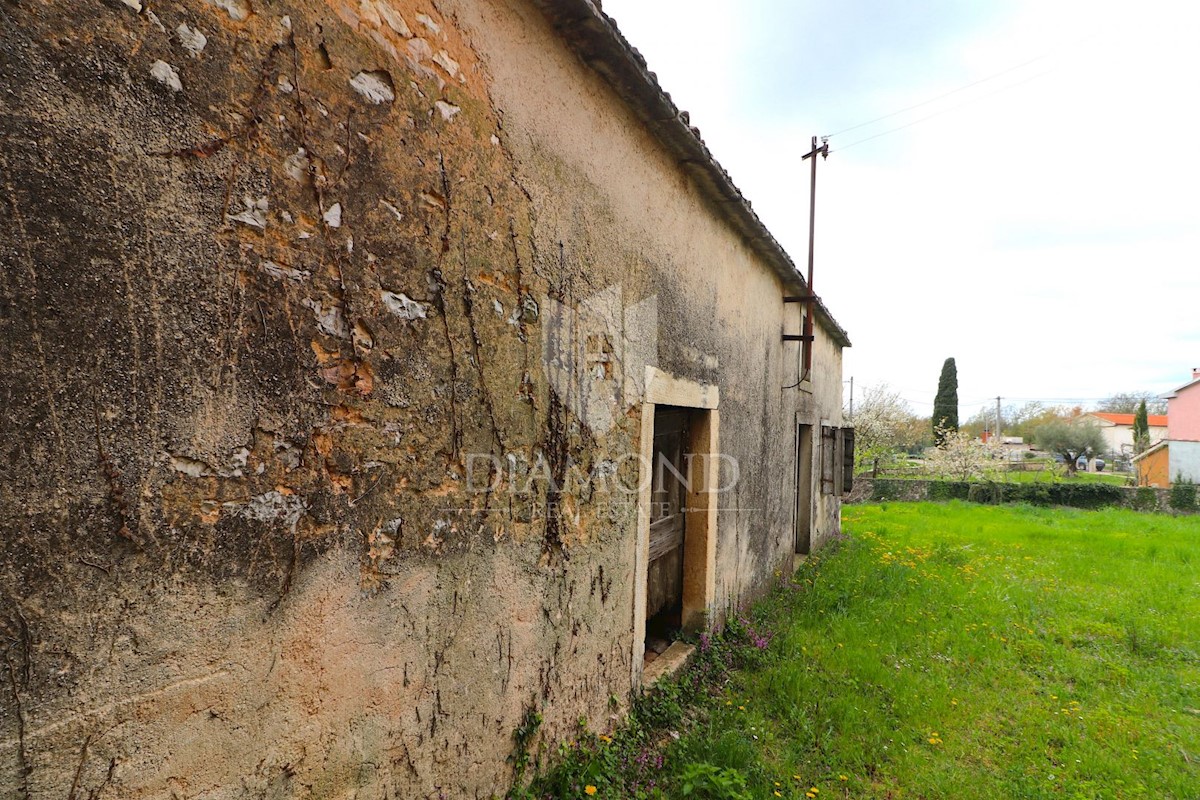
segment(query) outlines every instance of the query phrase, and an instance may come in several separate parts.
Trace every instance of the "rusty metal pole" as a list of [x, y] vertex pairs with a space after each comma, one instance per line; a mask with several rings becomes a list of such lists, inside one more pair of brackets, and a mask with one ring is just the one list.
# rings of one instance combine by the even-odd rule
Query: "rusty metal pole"
[[812, 150], [803, 156], [802, 160], [811, 159], [810, 205], [809, 224], [809, 239], [807, 273], [807, 310], [803, 333], [803, 370], [802, 379], [808, 377], [811, 369], [813, 336], [812, 319], [816, 297], [813, 288], [814, 261], [815, 207], [817, 163], [817, 154], [827, 159], [829, 150], [827, 141], [818, 148], [818, 136], [812, 136]]

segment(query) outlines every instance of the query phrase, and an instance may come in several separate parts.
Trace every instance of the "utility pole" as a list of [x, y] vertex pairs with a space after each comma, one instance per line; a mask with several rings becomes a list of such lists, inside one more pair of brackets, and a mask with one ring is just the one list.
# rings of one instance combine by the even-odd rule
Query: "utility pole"
[[827, 139], [818, 147], [818, 136], [812, 136], [812, 150], [803, 156], [802, 160], [811, 160], [809, 235], [807, 283], [807, 307], [803, 335], [803, 377], [807, 377], [811, 369], [813, 336], [812, 320], [816, 297], [813, 286], [814, 242], [816, 177], [817, 173], [817, 154], [827, 159], [829, 152]]
[[852, 375], [849, 381], [850, 385], [849, 396], [849, 417], [852, 422], [854, 415], [854, 378]]
[[996, 402], [996, 431], [997, 443], [1000, 444], [1001, 430], [1001, 397], [997, 395]]

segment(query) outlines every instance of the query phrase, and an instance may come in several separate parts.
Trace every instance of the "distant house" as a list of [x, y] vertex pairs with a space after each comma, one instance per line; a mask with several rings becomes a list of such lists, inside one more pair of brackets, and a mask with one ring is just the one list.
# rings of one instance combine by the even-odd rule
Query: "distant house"
[[[1106, 442], [1106, 450], [1116, 454], [1131, 454], [1133, 450], [1133, 428], [1134, 414], [1109, 413], [1105, 412], [1087, 412], [1076, 417], [1073, 422], [1096, 425], [1100, 430]], [[1152, 444], [1167, 438], [1169, 415], [1148, 415], [1149, 439]]]
[[1193, 370], [1192, 380], [1164, 396], [1168, 400], [1167, 431], [1165, 439], [1134, 459], [1138, 472], [1139, 483], [1143, 485], [1167, 486], [1172, 481], [1179, 479], [1196, 482], [1200, 480], [1200, 368]]

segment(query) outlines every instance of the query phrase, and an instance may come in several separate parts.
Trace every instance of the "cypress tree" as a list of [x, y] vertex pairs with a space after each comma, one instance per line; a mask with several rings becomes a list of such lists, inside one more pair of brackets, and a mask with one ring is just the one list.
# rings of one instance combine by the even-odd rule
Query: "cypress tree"
[[932, 421], [935, 438], [940, 445], [944, 439], [939, 432], [939, 428], [948, 431], [957, 431], [959, 427], [958, 414], [958, 395], [957, 372], [954, 358], [947, 358], [943, 365], [934, 402]]
[[1148, 414], [1146, 400], [1142, 399], [1135, 414], [1133, 425], [1134, 454], [1139, 454], [1147, 449], [1150, 443], [1149, 437]]

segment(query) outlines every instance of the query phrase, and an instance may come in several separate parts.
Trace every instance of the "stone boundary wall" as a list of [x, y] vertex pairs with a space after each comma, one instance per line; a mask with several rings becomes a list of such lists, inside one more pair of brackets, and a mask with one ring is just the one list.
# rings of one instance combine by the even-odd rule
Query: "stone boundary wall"
[[[1061, 505], [1086, 508], [1119, 507], [1133, 510], [1176, 514], [1195, 513], [1200, 509], [1181, 509], [1172, 504], [1172, 489], [1111, 486], [1104, 484], [1026, 484], [983, 482], [962, 482], [916, 479], [875, 479], [856, 477], [852, 491], [842, 499], [844, 504], [896, 501], [913, 502], [955, 499], [992, 504], [1007, 502], [1029, 502], [1046, 505]], [[1046, 486], [1043, 496], [1035, 497], [1036, 488], [1015, 488]], [[1090, 486], [1107, 487], [1100, 491], [1078, 490]], [[1076, 499], [1065, 495], [1071, 490], [1079, 491]], [[1051, 487], [1067, 487], [1066, 491], [1056, 491]]]

